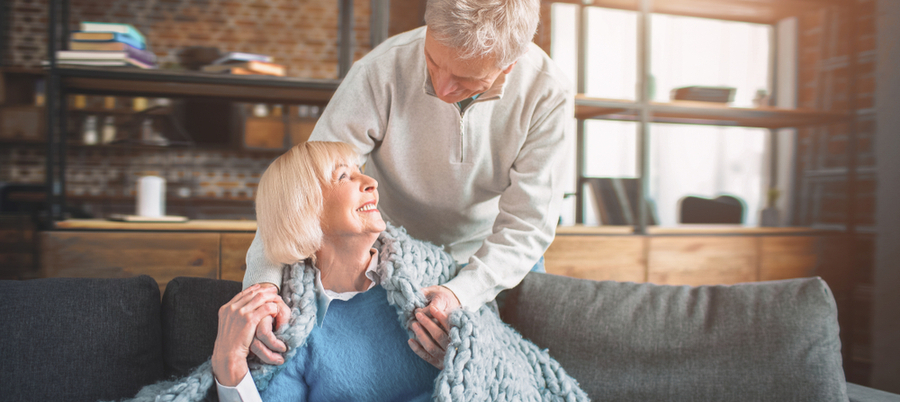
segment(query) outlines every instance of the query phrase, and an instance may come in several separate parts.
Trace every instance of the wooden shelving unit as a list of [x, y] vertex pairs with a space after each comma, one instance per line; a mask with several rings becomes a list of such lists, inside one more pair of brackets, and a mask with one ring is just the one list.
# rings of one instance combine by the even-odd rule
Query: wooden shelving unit
[[[47, 150], [46, 179], [49, 227], [63, 219], [66, 201], [65, 177], [66, 161], [66, 151], [69, 145], [66, 134], [68, 107], [65, 100], [69, 94], [89, 94], [117, 96], [200, 98], [240, 102], [302, 104], [323, 106], [328, 102], [340, 83], [339, 79], [326, 80], [263, 76], [244, 76], [204, 73], [195, 71], [59, 65], [56, 59], [56, 52], [68, 41], [69, 13], [69, 0], [50, 0], [47, 19], [48, 35], [47, 57], [49, 66], [43, 71], [46, 77]], [[341, 37], [349, 37], [352, 33], [352, 1], [341, 0], [340, 17], [343, 22], [339, 29]], [[339, 51], [339, 69], [345, 73], [351, 62], [350, 41], [343, 41]], [[371, 28], [386, 30], [386, 26], [378, 25]]]
[[[649, 93], [650, 16], [654, 13], [766, 24], [774, 24], [781, 20], [807, 11], [830, 6], [850, 6], [848, 0], [595, 0], [587, 2], [564, 0], [580, 6], [578, 65], [578, 94], [575, 99], [575, 116], [577, 120], [577, 147], [576, 224], [584, 223], [585, 183], [588, 178], [585, 174], [585, 120], [596, 119], [633, 121], [638, 123], [637, 174], [640, 183], [637, 192], [637, 200], [647, 200], [647, 172], [649, 168], [649, 125], [653, 123], [690, 124], [747, 127], [769, 129], [774, 142], [774, 130], [852, 121], [855, 117], [854, 113], [768, 107], [744, 108], [705, 102], [675, 101], [666, 103], [652, 102]], [[638, 44], [638, 89], [635, 101], [595, 98], [585, 95], [585, 67], [587, 35], [585, 7], [599, 7], [638, 11]], [[638, 209], [633, 227], [634, 234], [647, 234], [649, 217], [645, 208]], [[769, 180], [771, 188], [774, 184], [774, 173]], [[774, 163], [770, 167], [773, 172], [777, 170]]]

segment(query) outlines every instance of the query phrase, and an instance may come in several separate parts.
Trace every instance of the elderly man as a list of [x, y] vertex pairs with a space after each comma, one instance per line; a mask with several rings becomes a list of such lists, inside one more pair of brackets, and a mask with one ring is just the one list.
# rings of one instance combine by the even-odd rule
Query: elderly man
[[[377, 180], [382, 197], [377, 207], [387, 221], [405, 228], [411, 236], [444, 246], [458, 262], [467, 264], [457, 277], [443, 286], [422, 289], [431, 301], [429, 312], [441, 323], [454, 308], [476, 309], [494, 298], [500, 291], [516, 286], [531, 269], [543, 271], [542, 255], [554, 237], [562, 203], [565, 140], [573, 113], [573, 95], [564, 74], [540, 48], [531, 42], [539, 22], [540, 0], [428, 0], [425, 15], [426, 26], [391, 37], [354, 64], [317, 123], [310, 140], [348, 142], [366, 158], [366, 173]], [[258, 235], [248, 252], [244, 286], [264, 282], [280, 284], [281, 268], [266, 260]], [[258, 336], [264, 343], [254, 342], [253, 351], [263, 359], [277, 362], [282, 346], [262, 324]], [[432, 343], [427, 354], [413, 342], [409, 343], [419, 355], [435, 364], [443, 355]], [[422, 323], [435, 337], [433, 323]]]

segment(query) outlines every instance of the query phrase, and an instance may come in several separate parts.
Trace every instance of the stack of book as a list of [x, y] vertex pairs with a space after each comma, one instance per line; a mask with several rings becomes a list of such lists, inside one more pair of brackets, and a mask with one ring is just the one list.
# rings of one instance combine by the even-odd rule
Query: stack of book
[[93, 22], [81, 22], [79, 31], [71, 33], [68, 50], [57, 52], [57, 63], [63, 65], [112, 66], [132, 66], [142, 68], [156, 68], [156, 55], [148, 50], [144, 36], [130, 24]]
[[285, 76], [286, 68], [282, 65], [274, 63], [271, 56], [250, 53], [234, 52], [230, 52], [209, 65], [202, 67], [202, 71], [214, 73], [225, 73], [245, 75], [262, 75]]

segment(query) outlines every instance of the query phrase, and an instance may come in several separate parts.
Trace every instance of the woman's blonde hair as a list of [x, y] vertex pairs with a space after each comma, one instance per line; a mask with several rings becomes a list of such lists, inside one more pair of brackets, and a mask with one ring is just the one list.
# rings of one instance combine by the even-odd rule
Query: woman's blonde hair
[[334, 168], [340, 163], [359, 164], [359, 155], [350, 144], [339, 142], [326, 142], [310, 141], [293, 147], [270, 164], [260, 179], [256, 199], [256, 209], [258, 228], [258, 234], [263, 242], [266, 255], [270, 261], [285, 264], [291, 264], [309, 258], [315, 258], [315, 252], [322, 246], [323, 233], [320, 224], [320, 216], [323, 206], [322, 185], [330, 185]]

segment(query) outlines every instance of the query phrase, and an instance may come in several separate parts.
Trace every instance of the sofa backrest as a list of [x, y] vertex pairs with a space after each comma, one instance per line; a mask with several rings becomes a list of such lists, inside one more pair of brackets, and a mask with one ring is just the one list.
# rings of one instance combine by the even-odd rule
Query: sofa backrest
[[208, 360], [212, 354], [217, 333], [218, 309], [241, 291], [242, 283], [233, 281], [188, 277], [178, 277], [169, 282], [163, 295], [161, 312], [163, 347], [163, 357], [166, 376], [171, 377], [182, 377], [187, 375], [196, 367]]
[[160, 292], [156, 282], [147, 275], [124, 279], [84, 279], [60, 278], [19, 281], [0, 281], [0, 313], [4, 317], [0, 329], [0, 400], [19, 401], [82, 401], [113, 400], [134, 396], [142, 386], [163, 379], [162, 341], [159, 318], [160, 306]]
[[503, 319], [540, 347], [545, 348], [594, 400], [637, 401], [847, 401], [846, 386], [842, 366], [836, 307], [833, 296], [823, 280], [815, 278], [721, 286], [692, 287], [612, 282], [598, 282], [530, 272], [520, 285], [509, 292], [501, 310]]

